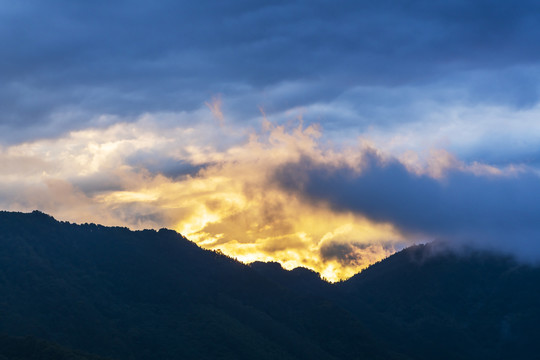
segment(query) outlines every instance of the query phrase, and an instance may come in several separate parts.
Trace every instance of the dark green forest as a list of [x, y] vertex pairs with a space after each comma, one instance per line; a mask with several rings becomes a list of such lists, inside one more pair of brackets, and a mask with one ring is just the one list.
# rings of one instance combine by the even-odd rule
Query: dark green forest
[[434, 250], [436, 245], [422, 245], [408, 248], [368, 268], [347, 281], [331, 284], [321, 280], [317, 273], [301, 268], [286, 272], [278, 263], [256, 263], [245, 265], [221, 254], [200, 248], [174, 231], [131, 231], [127, 228], [60, 222], [38, 211], [31, 213], [0, 212], [0, 334], [0, 359], [153, 359], [538, 359], [540, 327], [540, 269], [520, 264], [508, 257], [471, 251], [459, 255]]

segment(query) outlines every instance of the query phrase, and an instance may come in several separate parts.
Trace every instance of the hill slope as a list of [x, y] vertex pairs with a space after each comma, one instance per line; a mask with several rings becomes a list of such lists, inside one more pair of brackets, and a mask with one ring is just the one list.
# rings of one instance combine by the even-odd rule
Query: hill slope
[[4, 335], [0, 335], [0, 360], [107, 360], [107, 359], [88, 354], [83, 353], [62, 347], [56, 344], [30, 337], [12, 337]]
[[408, 248], [371, 267], [338, 286], [341, 298], [345, 306], [357, 315], [377, 337], [393, 344], [395, 350], [408, 354], [418, 359], [524, 359], [539, 358], [540, 346], [537, 340], [540, 336], [540, 268], [520, 264], [508, 257], [487, 253], [469, 251], [458, 255], [439, 250], [436, 243]]
[[344, 308], [320, 297], [295, 292], [261, 275], [249, 267], [225, 256], [201, 249], [176, 233], [168, 230], [134, 232], [124, 228], [111, 228], [91, 224], [77, 225], [59, 222], [39, 211], [29, 214], [2, 212], [0, 217], [0, 332], [12, 335], [30, 335], [56, 342], [65, 346], [119, 359], [177, 358], [192, 359], [352, 359], [357, 358], [384, 359], [401, 358], [392, 354], [369, 334], [357, 318]]
[[117, 359], [387, 359], [536, 359], [540, 353], [540, 269], [519, 264], [507, 257], [486, 253], [470, 252], [459, 255], [445, 251], [432, 244], [411, 247], [393, 255], [342, 283], [329, 284], [307, 269], [284, 270], [278, 263], [255, 263], [248, 266], [220, 254], [201, 249], [173, 231], [133, 231], [90, 224], [78, 225], [59, 222], [39, 211], [29, 214], [0, 212], [0, 332], [14, 336], [30, 335], [74, 349]]

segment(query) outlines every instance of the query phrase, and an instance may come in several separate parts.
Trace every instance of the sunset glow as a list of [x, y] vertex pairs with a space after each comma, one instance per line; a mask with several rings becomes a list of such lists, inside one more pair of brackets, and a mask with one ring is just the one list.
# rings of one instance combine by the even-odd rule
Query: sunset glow
[[[221, 152], [209, 146], [204, 148], [182, 144], [193, 132], [178, 128], [158, 133], [145, 130], [143, 122], [129, 125], [118, 124], [106, 129], [74, 132], [59, 139], [26, 143], [5, 149], [4, 156], [16, 156], [21, 160], [13, 170], [25, 171], [24, 192], [14, 193], [13, 203], [4, 205], [14, 210], [25, 210], [35, 207], [51, 213], [63, 220], [76, 221], [83, 219], [109, 225], [127, 225], [135, 229], [167, 227], [174, 229], [204, 247], [222, 252], [243, 261], [280, 261], [288, 270], [301, 265], [317, 271], [327, 279], [333, 281], [347, 278], [373, 262], [378, 261], [407, 243], [401, 234], [389, 224], [372, 222], [351, 212], [335, 212], [325, 203], [311, 204], [279, 187], [272, 177], [277, 168], [287, 163], [297, 161], [303, 156], [309, 156], [325, 164], [350, 163], [353, 159], [345, 155], [353, 148], [337, 154], [332, 148], [323, 148], [318, 142], [321, 132], [314, 126], [303, 127], [300, 120], [292, 122], [290, 127], [276, 126], [263, 119], [261, 131], [247, 134], [246, 142]], [[140, 151], [160, 147], [161, 154], [192, 165], [205, 164], [201, 169], [175, 176], [153, 173], [128, 161]], [[337, 246], [350, 246], [354, 250], [346, 259], [325, 250]], [[105, 181], [94, 189], [80, 190], [96, 173]], [[6, 186], [21, 186], [19, 178], [15, 182], [3, 175], [2, 180]], [[31, 172], [25, 165], [26, 161], [34, 164]], [[47, 153], [38, 161], [36, 153]]]
[[[464, 164], [444, 150], [432, 150], [426, 158], [411, 150], [397, 156], [376, 148], [377, 143], [360, 138], [355, 145], [338, 148], [321, 140], [323, 134], [318, 125], [304, 126], [301, 118], [291, 119], [288, 125], [275, 125], [263, 116], [260, 121], [260, 129], [245, 132], [245, 142], [222, 149], [193, 141], [202, 130], [195, 127], [188, 129], [178, 127], [162, 130], [148, 128], [148, 116], [132, 124], [116, 124], [107, 128], [77, 131], [56, 139], [35, 141], [8, 147], [3, 150], [3, 160], [12, 170], [2, 176], [4, 187], [14, 189], [4, 203], [4, 207], [14, 210], [42, 209], [62, 219], [76, 222], [83, 219], [109, 225], [126, 225], [135, 229], [169, 227], [206, 248], [220, 251], [241, 261], [278, 261], [287, 269], [302, 266], [315, 270], [330, 281], [346, 279], [367, 266], [412, 243], [431, 239], [400, 231], [390, 222], [374, 221], [352, 211], [336, 210], [326, 201], [309, 201], [284, 187], [276, 177], [283, 167], [307, 159], [330, 169], [346, 166], [361, 176], [368, 157], [375, 153], [384, 162], [400, 161], [412, 174], [444, 181], [445, 172], [458, 170], [463, 172], [496, 176], [514, 171], [475, 163], [471, 165]], [[166, 160], [185, 165], [185, 170], [175, 175], [150, 170], [151, 165]], [[18, 172], [25, 174], [24, 181], [14, 175]], [[231, 128], [220, 128], [225, 137]]]
[[[519, 8], [508, 23], [496, 13], [486, 13], [485, 32], [477, 32], [479, 11], [472, 3], [427, 7], [415, 4], [383, 8], [365, 3], [295, 3], [205, 6], [168, 2], [161, 7], [128, 8], [116, 2], [97, 11], [88, 5], [60, 6], [54, 11], [37, 2], [27, 6], [1, 3], [0, 20], [9, 27], [0, 93], [0, 207], [4, 210], [30, 211], [37, 209], [67, 221], [142, 228], [172, 228], [207, 249], [217, 250], [243, 261], [279, 261], [287, 269], [305, 265], [332, 281], [348, 278], [365, 267], [411, 244], [442, 240], [457, 247], [477, 247], [504, 252], [533, 261], [540, 259], [540, 223], [533, 214], [540, 213], [536, 199], [539, 194], [540, 91], [537, 53], [531, 50], [533, 26], [517, 26], [531, 13]], [[474, 37], [480, 33], [489, 34], [501, 44]], [[458, 21], [453, 14], [476, 14]]]

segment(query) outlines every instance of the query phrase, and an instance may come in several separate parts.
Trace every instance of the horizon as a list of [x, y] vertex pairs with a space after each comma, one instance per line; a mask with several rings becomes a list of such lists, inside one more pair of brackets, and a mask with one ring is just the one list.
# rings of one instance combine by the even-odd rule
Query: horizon
[[36, 214], [43, 215], [61, 224], [66, 224], [79, 226], [94, 225], [109, 228], [117, 228], [126, 229], [132, 232], [138, 232], [151, 231], [158, 232], [162, 230], [168, 231], [172, 231], [186, 240], [203, 250], [212, 251], [232, 259], [247, 266], [258, 262], [268, 264], [277, 264], [285, 271], [291, 271], [297, 269], [304, 269], [315, 272], [321, 280], [329, 284], [333, 284], [345, 281], [358, 274], [375, 264], [386, 259], [395, 254], [406, 249], [427, 244], [420, 243], [416, 244], [412, 244], [407, 247], [389, 255], [374, 263], [370, 264], [366, 267], [361, 269], [356, 273], [349, 277], [341, 279], [330, 279], [326, 278], [320, 273], [313, 269], [300, 265], [296, 267], [288, 268], [283, 267], [283, 264], [275, 260], [265, 261], [255, 260], [251, 262], [245, 262], [233, 256], [225, 254], [219, 249], [207, 249], [201, 246], [196, 242], [190, 239], [173, 229], [165, 228], [152, 228], [134, 229], [126, 226], [118, 225], [105, 225], [97, 223], [79, 222], [72, 222], [60, 219], [58, 219], [51, 215], [38, 209], [35, 209], [27, 212], [0, 210], [0, 214], [5, 213], [29, 215]]
[[0, 1], [0, 22], [4, 43], [0, 91], [0, 208], [10, 211], [40, 211], [73, 223], [90, 222], [136, 229], [169, 227], [206, 249], [218, 250], [241, 261], [277, 261], [286, 269], [303, 266], [334, 280], [344, 279], [412, 244], [442, 241], [453, 246], [497, 251], [528, 263], [540, 261], [540, 120], [540, 52], [534, 45], [540, 36], [540, 5], [535, 2], [432, 2], [417, 0], [405, 4], [337, 1], [252, 2], [236, 1], [217, 4], [211, 2], [163, 1], [159, 5], [142, 0], [93, 4], [74, 3], [64, 0], [30, 1], [23, 4]]
[[540, 267], [520, 264], [507, 256], [477, 251], [459, 255], [441, 250], [434, 243], [408, 248], [372, 266], [347, 281], [330, 285], [310, 270], [284, 271], [279, 263], [257, 263], [246, 265], [218, 252], [203, 249], [171, 230], [132, 231], [126, 228], [60, 222], [41, 212], [0, 212], [2, 270], [0, 280], [4, 316], [0, 325], [0, 357], [34, 359], [73, 357], [81, 360], [171, 358], [202, 359], [314, 359], [343, 359], [362, 358], [385, 359], [528, 359], [537, 352], [538, 312]]
[[[151, 231], [155, 232], [166, 231], [171, 231], [203, 250], [212, 251], [225, 256], [247, 266], [257, 262], [267, 264], [278, 264], [282, 270], [289, 272], [298, 269], [304, 269], [315, 272], [321, 280], [329, 284], [341, 283], [363, 272], [372, 266], [381, 262], [400, 252], [409, 250], [413, 248], [428, 246], [430, 250], [423, 254], [429, 257], [445, 254], [452, 254], [460, 256], [480, 253], [503, 257], [504, 255], [497, 251], [481, 250], [471, 247], [462, 246], [460, 249], [447, 243], [436, 241], [424, 243], [413, 243], [387, 256], [360, 269], [355, 273], [345, 278], [326, 278], [319, 272], [315, 270], [301, 265], [288, 268], [284, 267], [279, 261], [272, 260], [266, 261], [258, 260], [254, 260], [250, 262], [243, 261], [233, 256], [226, 254], [219, 249], [208, 249], [201, 246], [199, 244], [173, 229], [165, 228], [152, 228], [134, 229], [126, 226], [118, 225], [105, 225], [97, 223], [79, 222], [72, 222], [56, 218], [49, 214], [37, 209], [27, 212], [0, 210], [0, 213], [30, 215], [36, 214], [44, 216], [51, 219], [60, 224], [66, 224], [78, 226], [93, 225], [110, 229], [118, 228], [125, 229], [131, 232], [138, 232]], [[509, 255], [508, 259], [519, 262], [514, 256]], [[537, 262], [536, 266], [540, 265]]]

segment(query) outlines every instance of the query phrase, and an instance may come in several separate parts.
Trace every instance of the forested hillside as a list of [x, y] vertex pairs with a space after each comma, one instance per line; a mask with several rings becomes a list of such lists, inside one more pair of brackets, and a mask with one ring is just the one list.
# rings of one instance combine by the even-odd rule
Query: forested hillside
[[26, 214], [5, 212], [0, 214], [0, 332], [12, 335], [31, 335], [77, 349], [119, 359], [277, 359], [316, 359], [357, 358], [387, 359], [398, 358], [373, 338], [358, 319], [345, 309], [323, 298], [307, 296], [267, 279], [249, 267], [223, 255], [201, 249], [178, 234], [169, 230], [133, 232], [125, 228], [111, 228], [92, 224], [78, 225], [60, 222], [40, 212]]
[[[284, 270], [278, 263], [256, 263], [245, 265], [221, 254], [202, 249], [175, 232], [168, 230], [131, 231], [125, 228], [107, 227], [91, 224], [77, 225], [58, 221], [40, 211], [29, 214], [2, 212], [0, 216], [0, 333], [7, 334], [0, 339], [14, 343], [9, 349], [21, 349], [21, 341], [38, 344], [37, 348], [62, 346], [59, 351], [76, 353], [83, 360], [87, 356], [70, 349], [116, 359], [432, 359], [532, 359], [540, 352], [540, 347], [536, 340], [540, 335], [540, 270], [499, 255], [469, 251], [458, 255], [437, 249], [435, 245], [422, 245], [408, 248], [369, 268], [345, 282], [330, 284], [322, 281], [316, 273], [306, 269]], [[11, 354], [0, 353], [0, 358], [17, 359]], [[19, 359], [33, 359], [21, 352]]]

